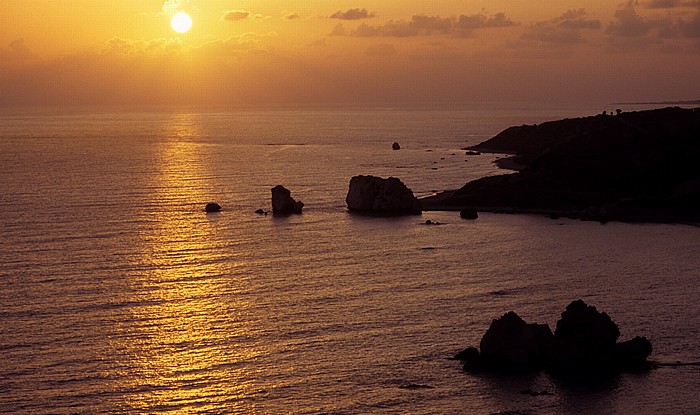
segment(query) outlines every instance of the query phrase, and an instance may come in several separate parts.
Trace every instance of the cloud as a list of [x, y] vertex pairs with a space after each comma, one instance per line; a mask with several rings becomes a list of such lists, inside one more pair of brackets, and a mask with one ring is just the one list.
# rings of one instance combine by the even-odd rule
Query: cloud
[[367, 9], [353, 8], [355, 9], [350, 9], [344, 12], [342, 11], [338, 11], [330, 16], [328, 16], [332, 19], [351, 20], [357, 20], [371, 18], [375, 16], [374, 13], [369, 13]]
[[345, 36], [347, 35], [347, 31], [346, 30], [342, 24], [337, 24], [332, 31], [331, 30], [330, 36]]
[[504, 13], [498, 13], [490, 17], [483, 14], [477, 14], [468, 16], [464, 15], [460, 15], [456, 22], [456, 27], [463, 30], [468, 29], [493, 28], [508, 27], [516, 24], [507, 18]]
[[552, 20], [552, 22], [559, 25], [560, 27], [570, 29], [600, 29], [602, 25], [600, 21], [596, 19], [586, 19], [587, 15], [585, 9], [578, 9], [576, 10], [569, 10], [558, 17]]
[[296, 13], [291, 13], [284, 16], [284, 18], [288, 20], [295, 20], [300, 18], [300, 16]]
[[637, 13], [633, 3], [631, 1], [623, 8], [616, 11], [614, 15], [616, 20], [609, 24], [606, 30], [606, 33], [617, 36], [628, 37], [640, 37], [648, 34], [654, 29], [663, 26], [659, 21], [643, 18]]
[[694, 15], [688, 20], [679, 19], [679, 20], [675, 25], [680, 35], [687, 38], [691, 38], [695, 39], [700, 38], [700, 11]]
[[184, 5], [188, 3], [189, 0], [166, 0], [163, 5], [161, 9], [162, 13], [169, 14], [173, 14]]
[[538, 22], [531, 26], [527, 32], [522, 35], [521, 39], [526, 40], [555, 44], [571, 44], [584, 43], [585, 39], [580, 31], [585, 30], [597, 30], [601, 28], [600, 20], [588, 19], [585, 9], [578, 9], [576, 10], [569, 10], [557, 17], [546, 21]]
[[660, 8], [658, 9], [671, 8], [680, 7], [682, 3], [681, 0], [653, 0], [646, 6], [649, 8]]
[[646, 6], [647, 8], [654, 9], [660, 9], [683, 8], [687, 8], [700, 7], [700, 0], [651, 0]]
[[390, 20], [382, 25], [370, 25], [363, 23], [353, 31], [346, 31], [342, 26], [338, 25], [333, 29], [332, 35], [345, 35], [363, 37], [407, 37], [439, 35], [468, 36], [474, 29], [510, 27], [516, 25], [501, 12], [491, 17], [481, 14], [467, 16], [449, 17], [444, 18], [439, 16], [413, 15], [410, 21], [400, 20]]
[[242, 10], [231, 10], [226, 12], [225, 12], [222, 18], [223, 20], [228, 21], [238, 21], [247, 19], [251, 14], [251, 12], [250, 11]]
[[367, 48], [365, 52], [367, 56], [393, 56], [397, 54], [397, 51], [392, 44], [376, 44], [376, 45], [372, 45]]
[[103, 54], [108, 55], [141, 56], [162, 56], [178, 54], [184, 50], [183, 44], [181, 38], [165, 38], [155, 39], [148, 41], [134, 41], [118, 37], [114, 37], [106, 42]]
[[[610, 23], [605, 32], [614, 36], [629, 38], [639, 38], [647, 36], [654, 36], [669, 39], [677, 38], [696, 39], [700, 38], [700, 11], [671, 15], [666, 13], [661, 17], [643, 17], [638, 14], [632, 1], [623, 8], [616, 11], [615, 16], [616, 20]], [[695, 4], [662, 0], [658, 0], [656, 6], [661, 6], [676, 7], [673, 5]]]

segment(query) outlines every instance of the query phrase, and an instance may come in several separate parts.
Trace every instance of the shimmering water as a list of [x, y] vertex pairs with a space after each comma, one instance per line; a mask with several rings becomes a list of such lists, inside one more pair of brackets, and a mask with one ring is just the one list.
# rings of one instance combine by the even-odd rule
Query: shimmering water
[[[662, 367], [647, 374], [629, 374], [590, 383], [551, 378], [547, 375], [496, 377], [468, 375], [449, 357], [466, 346], [476, 345], [492, 319], [511, 309], [533, 322], [554, 324], [568, 302], [579, 297], [609, 313], [626, 338], [641, 334], [653, 340], [657, 362], [700, 362], [700, 288], [700, 234], [697, 228], [679, 225], [600, 224], [538, 217], [482, 214], [477, 221], [462, 221], [455, 213], [433, 212], [409, 218], [370, 218], [347, 214], [343, 205], [349, 179], [357, 173], [399, 177], [419, 195], [460, 186], [468, 180], [498, 172], [491, 163], [495, 156], [467, 157], [459, 148], [480, 142], [508, 126], [591, 113], [579, 111], [342, 109], [329, 111], [145, 112], [5, 113], [0, 120], [0, 412], [43, 413], [452, 414], [518, 411], [525, 413], [697, 413], [700, 406], [700, 366]], [[257, 208], [269, 209], [270, 188], [281, 183], [307, 205], [302, 215], [281, 218], [254, 214]], [[219, 214], [204, 214], [203, 205], [213, 200], [225, 207]], [[552, 395], [534, 397], [517, 393], [525, 389], [550, 391]], [[401, 151], [391, 151], [393, 140], [401, 143]], [[424, 226], [426, 219], [443, 223], [439, 226]]]

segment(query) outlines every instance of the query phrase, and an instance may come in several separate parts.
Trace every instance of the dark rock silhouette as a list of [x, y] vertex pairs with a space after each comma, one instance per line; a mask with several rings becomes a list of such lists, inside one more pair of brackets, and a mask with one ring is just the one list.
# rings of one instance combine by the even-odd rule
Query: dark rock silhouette
[[291, 196], [291, 191], [280, 185], [276, 185], [272, 190], [272, 208], [274, 214], [300, 214], [304, 205], [301, 201], [295, 201]]
[[501, 318], [494, 320], [480, 341], [481, 357], [487, 366], [495, 368], [502, 368], [508, 371], [523, 371], [532, 370], [542, 366], [546, 362], [553, 339], [553, 335], [548, 325], [544, 324], [528, 324], [512, 311], [504, 314]]
[[255, 211], [256, 214], [263, 215], [267, 215], [268, 213], [268, 212], [262, 209], [259, 209]]
[[477, 151], [513, 154], [495, 161], [500, 167], [515, 169], [517, 173], [486, 177], [468, 183], [459, 190], [450, 191], [420, 200], [425, 210], [458, 210], [470, 205], [481, 211], [495, 211], [511, 208], [515, 212], [547, 214], [604, 222], [609, 220], [655, 222], [699, 222], [700, 218], [700, 171], [695, 167], [700, 156], [700, 109], [665, 108], [656, 110], [621, 113], [613, 117], [601, 115], [508, 128], [493, 138], [474, 147]]
[[476, 209], [472, 207], [466, 207], [460, 211], [460, 217], [463, 219], [477, 219], [478, 217], [478, 213]]
[[395, 150], [400, 150], [400, 148], [401, 148], [399, 143], [398, 142], [394, 142], [392, 145], [392, 149]]
[[402, 215], [415, 214], [419, 215], [422, 213], [421, 204], [415, 197], [410, 189], [402, 182], [399, 179], [391, 177], [387, 179], [373, 176], [355, 176], [350, 181], [348, 193], [346, 197], [346, 202], [349, 210], [365, 213], [384, 215]]
[[613, 361], [616, 342], [620, 335], [618, 327], [605, 312], [599, 312], [595, 307], [586, 305], [582, 300], [577, 300], [568, 305], [557, 324], [555, 332], [555, 340], [550, 363], [559, 369], [581, 369], [593, 367], [606, 367], [611, 365]]
[[211, 202], [212, 203], [207, 203], [204, 210], [208, 213], [212, 213], [221, 211], [222, 208], [221, 207], [219, 204]]
[[582, 300], [577, 300], [568, 305], [557, 324], [557, 328], [553, 335], [547, 324], [528, 324], [512, 311], [493, 321], [481, 340], [480, 345], [481, 351], [470, 347], [457, 354], [454, 358], [463, 362], [466, 371], [492, 371], [509, 373], [526, 372], [546, 369], [552, 372], [564, 374], [612, 372], [626, 370], [645, 370], [651, 368], [647, 358], [652, 353], [652, 344], [645, 338], [640, 336], [626, 342], [616, 343], [620, 333], [617, 326], [606, 313], [598, 312], [596, 308], [585, 304]]

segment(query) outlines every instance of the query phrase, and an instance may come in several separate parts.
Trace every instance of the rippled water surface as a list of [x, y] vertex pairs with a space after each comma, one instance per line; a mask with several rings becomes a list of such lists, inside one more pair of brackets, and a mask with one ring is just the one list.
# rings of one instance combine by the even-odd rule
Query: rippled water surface
[[[350, 177], [359, 173], [399, 177], [419, 195], [460, 186], [468, 180], [499, 172], [491, 163], [495, 156], [466, 156], [461, 148], [485, 140], [507, 126], [588, 113], [520, 111], [354, 109], [327, 111], [285, 111], [102, 113], [33, 113], [17, 111], [0, 116], [0, 412], [45, 413], [452, 414], [515, 411], [531, 414], [570, 413], [696, 413], [700, 407], [700, 366], [662, 367], [646, 374], [628, 374], [592, 381], [552, 378], [547, 375], [497, 377], [468, 375], [449, 357], [466, 346], [476, 345], [492, 319], [515, 309], [525, 320], [553, 324], [570, 300], [581, 298], [607, 312], [620, 327], [623, 339], [643, 334], [652, 340], [656, 362], [700, 362], [700, 234], [698, 228], [681, 225], [601, 224], [527, 216], [481, 214], [477, 221], [463, 221], [453, 212], [432, 212], [408, 218], [371, 218], [348, 214], [343, 203]], [[307, 205], [302, 216], [255, 215], [256, 208], [270, 209], [270, 188], [281, 183]], [[203, 205], [213, 200], [225, 207], [219, 214], [204, 214]], [[534, 397], [518, 393], [524, 389], [545, 390], [553, 394]], [[391, 151], [393, 140], [401, 143], [401, 151]], [[426, 219], [440, 222], [441, 226], [425, 226]]]

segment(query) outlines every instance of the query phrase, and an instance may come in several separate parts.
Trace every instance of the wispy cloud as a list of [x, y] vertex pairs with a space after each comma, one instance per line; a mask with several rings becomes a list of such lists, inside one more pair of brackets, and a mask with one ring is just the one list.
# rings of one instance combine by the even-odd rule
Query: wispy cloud
[[228, 21], [238, 21], [247, 19], [251, 14], [251, 12], [250, 11], [242, 10], [231, 10], [226, 12], [225, 12], [222, 18], [223, 20]]
[[345, 35], [363, 37], [408, 37], [437, 35], [468, 36], [474, 29], [511, 27], [517, 25], [502, 13], [498, 13], [492, 16], [482, 14], [468, 15], [461, 15], [457, 17], [446, 17], [422, 15], [413, 15], [410, 21], [400, 20], [391, 20], [382, 25], [370, 25], [363, 23], [354, 30], [346, 31], [340, 24], [333, 30], [332, 35]]
[[370, 13], [367, 9], [353, 8], [355, 9], [350, 9], [346, 11], [338, 11], [328, 17], [332, 19], [351, 20], [355, 20], [366, 19], [374, 17], [374, 13]]

